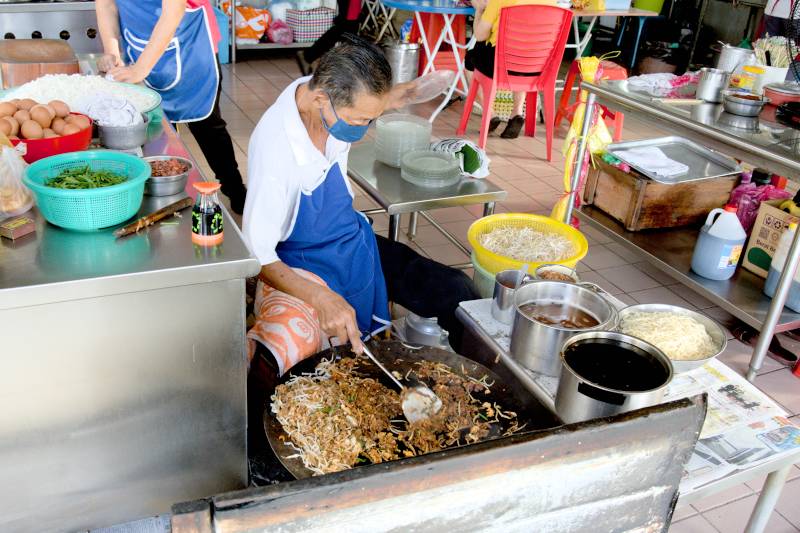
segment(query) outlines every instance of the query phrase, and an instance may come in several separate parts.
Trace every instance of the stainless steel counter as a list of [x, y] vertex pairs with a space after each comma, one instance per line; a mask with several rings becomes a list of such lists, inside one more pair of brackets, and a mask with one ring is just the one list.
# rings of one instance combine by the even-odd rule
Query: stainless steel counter
[[[68, 232], [47, 224], [37, 215], [37, 232], [13, 242], [2, 239], [0, 256], [0, 531], [44, 531], [85, 530], [166, 512], [174, 502], [244, 487], [247, 477], [246, 444], [246, 383], [244, 279], [258, 272], [259, 264], [248, 250], [231, 218], [225, 213], [225, 240], [219, 247], [201, 248], [190, 243], [190, 211], [184, 211], [183, 217], [116, 241], [109, 230], [87, 233]], [[189, 155], [173, 130], [159, 131], [145, 149], [146, 154]], [[146, 198], [140, 215], [181, 198]], [[189, 181], [203, 178], [195, 172]]]

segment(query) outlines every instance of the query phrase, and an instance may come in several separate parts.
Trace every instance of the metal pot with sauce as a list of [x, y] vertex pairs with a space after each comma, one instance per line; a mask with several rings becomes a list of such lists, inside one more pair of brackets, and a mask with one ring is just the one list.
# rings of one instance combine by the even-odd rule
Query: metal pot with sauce
[[515, 314], [511, 334], [510, 355], [528, 369], [549, 376], [558, 376], [561, 369], [559, 355], [564, 344], [569, 338], [581, 333], [593, 331], [612, 330], [617, 326], [617, 311], [600, 293], [585, 286], [572, 283], [549, 281], [534, 281], [517, 290], [514, 297]]
[[560, 358], [562, 368], [555, 403], [556, 413], [566, 423], [574, 423], [614, 415], [660, 403], [673, 376], [672, 363], [666, 355], [651, 344], [637, 338], [616, 332], [603, 331], [585, 333], [574, 336], [565, 343]]

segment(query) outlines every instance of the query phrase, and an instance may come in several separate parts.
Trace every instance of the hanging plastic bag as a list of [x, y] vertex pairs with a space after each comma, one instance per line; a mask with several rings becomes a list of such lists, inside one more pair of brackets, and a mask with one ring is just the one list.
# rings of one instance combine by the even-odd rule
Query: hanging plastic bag
[[[563, 150], [565, 157], [564, 186], [564, 195], [558, 200], [551, 213], [551, 218], [563, 221], [567, 212], [572, 185], [573, 170], [577, 162], [578, 146], [586, 107], [585, 103], [589, 93], [582, 89], [578, 95], [579, 103], [574, 112], [573, 119], [566, 137]], [[599, 106], [595, 105], [590, 119], [590, 126], [586, 140], [587, 146], [583, 161], [582, 171], [579, 177], [576, 190], [580, 191], [587, 176], [593, 154], [600, 154], [604, 152], [607, 145], [612, 142], [612, 138], [599, 112]], [[585, 57], [578, 60], [582, 79], [591, 82], [602, 79], [602, 68], [600, 64], [602, 60], [612, 56], [614, 53], [601, 57]], [[577, 217], [573, 216], [571, 221], [566, 222], [577, 227]], [[575, 194], [575, 205], [580, 206], [580, 194]]]
[[275, 20], [267, 31], [267, 35], [270, 41], [271, 42], [279, 44], [291, 44], [293, 41], [293, 30], [282, 20]]
[[0, 221], [26, 212], [33, 207], [34, 201], [31, 193], [23, 183], [22, 180], [27, 164], [18, 150], [13, 147], [4, 135], [0, 141]]

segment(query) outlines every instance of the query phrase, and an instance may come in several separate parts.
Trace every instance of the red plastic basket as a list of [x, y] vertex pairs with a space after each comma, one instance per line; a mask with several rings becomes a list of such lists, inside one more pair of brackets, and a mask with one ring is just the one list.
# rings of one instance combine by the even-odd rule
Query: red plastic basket
[[22, 140], [18, 139], [12, 140], [12, 145], [17, 146], [20, 142], [24, 142], [27, 146], [27, 152], [23, 159], [27, 162], [31, 163], [50, 156], [71, 152], [86, 150], [89, 146], [92, 138], [93, 124], [91, 118], [85, 115], [78, 113], [70, 113], [73, 115], [85, 116], [90, 122], [90, 126], [74, 134], [44, 139], [26, 140]]

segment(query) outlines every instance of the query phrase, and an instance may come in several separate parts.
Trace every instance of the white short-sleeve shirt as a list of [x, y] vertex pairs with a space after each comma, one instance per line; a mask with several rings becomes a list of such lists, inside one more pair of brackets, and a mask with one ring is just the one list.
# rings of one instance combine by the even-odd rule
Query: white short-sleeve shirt
[[[338, 163], [344, 176], [347, 171], [347, 160], [350, 144], [336, 139], [329, 135], [326, 144], [326, 153], [322, 154], [314, 145], [301, 119], [297, 106], [295, 96], [298, 86], [309, 81], [311, 77], [304, 77], [290, 84], [261, 118], [250, 139], [248, 150], [248, 169], [247, 194], [243, 218], [243, 234], [252, 251], [264, 266], [279, 260], [275, 247], [290, 236], [298, 213], [301, 193], [309, 195], [324, 181], [331, 166]], [[345, 180], [349, 193], [353, 195], [349, 182]]]

